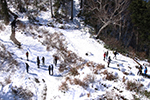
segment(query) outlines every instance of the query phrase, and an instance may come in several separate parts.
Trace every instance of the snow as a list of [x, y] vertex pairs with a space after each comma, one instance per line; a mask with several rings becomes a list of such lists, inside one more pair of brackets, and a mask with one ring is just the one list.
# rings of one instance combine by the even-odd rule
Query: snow
[[[63, 93], [60, 91], [58, 89], [60, 85], [64, 80], [65, 79], [62, 75], [58, 70], [58, 67], [55, 67], [53, 76], [48, 75], [48, 66], [53, 63], [53, 56], [52, 56], [56, 51], [55, 49], [51, 51], [47, 51], [45, 46], [41, 44], [40, 40], [24, 34], [22, 34], [18, 31], [16, 31], [16, 37], [22, 44], [22, 48], [24, 49], [18, 49], [9, 38], [11, 34], [11, 27], [6, 25], [6, 29], [3, 33], [2, 31], [1, 34], [0, 41], [6, 46], [7, 50], [14, 54], [15, 59], [21, 63], [21, 69], [18, 70], [11, 79], [12, 83], [7, 86], [4, 87], [3, 91], [5, 95], [0, 94], [4, 100], [8, 99], [13, 100], [13, 95], [9, 95], [10, 91], [10, 87], [19, 86], [17, 87], [27, 88], [34, 93], [34, 95], [33, 99], [38, 99], [39, 100], [43, 98], [41, 97], [42, 91], [43, 88], [45, 83], [47, 87], [47, 91], [46, 100], [54, 99], [65, 100], [81, 100], [89, 98], [98, 98], [98, 94], [102, 96], [106, 91], [106, 88], [105, 88], [98, 83], [101, 82], [107, 84], [107, 87], [112, 88], [115, 86], [120, 88], [122, 83], [121, 83], [123, 76], [126, 76], [121, 72], [127, 72], [131, 73], [126, 77], [126, 79], [131, 80], [137, 80], [145, 85], [146, 89], [150, 91], [150, 84], [149, 79], [138, 76], [136, 74], [138, 70], [134, 67], [137, 65], [131, 58], [126, 57], [121, 54], [117, 55], [117, 60], [113, 58], [113, 53], [109, 49], [109, 56], [111, 56], [112, 57], [112, 61], [109, 68], [107, 68], [107, 62], [103, 60], [103, 53], [108, 50], [104, 48], [103, 44], [98, 43], [95, 39], [89, 38], [91, 34], [75, 29], [62, 30], [60, 29], [53, 29], [50, 27], [43, 26], [41, 27], [48, 30], [52, 33], [56, 32], [61, 33], [63, 33], [64, 37], [66, 38], [68, 49], [71, 50], [81, 57], [87, 61], [92, 61], [96, 63], [103, 64], [105, 65], [105, 69], [106, 69], [111, 73], [118, 77], [120, 82], [116, 82], [112, 81], [104, 80], [98, 74], [96, 77], [97, 82], [94, 83], [94, 88], [98, 88], [99, 89], [96, 93], [94, 89], [90, 88], [86, 90], [83, 88], [77, 85], [71, 86], [71, 87], [67, 93]], [[36, 57], [39, 56], [41, 60], [43, 56], [46, 58], [46, 62], [44, 66], [41, 63], [41, 66], [38, 70], [36, 63]], [[84, 76], [80, 75], [81, 80], [85, 75], [89, 74], [93, 75], [90, 68], [87, 67], [82, 70], [80, 70], [81, 72], [80, 73], [84, 72]], [[129, 91], [124, 91], [124, 97], [132, 99], [131, 95]], [[25, 66], [25, 62], [29, 63], [30, 68], [29, 69], [29, 73], [26, 73]], [[29, 51], [29, 61], [26, 61], [25, 51], [26, 52]], [[37, 84], [33, 81], [36, 77], [39, 81], [39, 85]], [[86, 56], [85, 53], [92, 53], [88, 56]], [[87, 97], [88, 93], [90, 93], [91, 97]], [[119, 64], [120, 72], [118, 69], [117, 64]], [[141, 61], [141, 64], [146, 62]], [[132, 69], [131, 70], [128, 66], [132, 67]], [[43, 82], [43, 78], [44, 80], [46, 82]], [[149, 74], [149, 69], [148, 72]]]
[[[12, 94], [12, 90], [15, 86], [30, 90], [34, 94], [31, 100], [88, 100], [92, 100], [90, 99], [99, 100], [104, 94], [109, 93], [113, 93], [109, 95], [114, 96], [115, 98], [115, 93], [122, 95], [127, 99], [132, 100], [133, 98], [132, 94], [136, 93], [129, 91], [125, 89], [125, 84], [122, 82], [124, 75], [126, 80], [130, 80], [139, 82], [143, 84], [145, 89], [146, 90], [150, 91], [150, 83], [149, 79], [142, 76], [137, 76], [138, 69], [136, 68], [137, 64], [134, 60], [121, 54], [117, 54], [117, 59], [113, 59], [113, 51], [108, 50], [104, 46], [103, 42], [98, 42], [94, 39], [90, 37], [90, 33], [82, 29], [62, 29], [44, 26], [39, 26], [39, 28], [33, 31], [38, 35], [41, 35], [41, 32], [39, 33], [36, 31], [41, 29], [46, 30], [52, 34], [56, 32], [58, 33], [62, 33], [64, 37], [67, 42], [67, 49], [72, 51], [76, 53], [76, 54], [87, 62], [93, 62], [99, 64], [105, 65], [105, 69], [102, 69], [99, 75], [93, 74], [92, 68], [86, 66], [82, 69], [79, 70], [80, 75], [74, 77], [67, 74], [62, 73], [58, 71], [59, 66], [54, 67], [54, 76], [49, 75], [48, 70], [48, 66], [53, 63], [53, 55], [57, 53], [57, 50], [55, 49], [47, 51], [46, 47], [41, 42], [43, 38], [34, 37], [30, 35], [22, 33], [18, 28], [16, 31], [16, 36], [17, 40], [21, 42], [22, 46], [22, 49], [18, 49], [14, 43], [10, 40], [11, 28], [9, 24], [4, 31], [0, 31], [0, 42], [4, 44], [6, 48], [20, 64], [19, 67], [20, 67], [11, 77], [11, 82], [3, 87], [0, 84], [0, 99], [5, 100], [24, 100], [18, 97], [15, 97], [15, 94]], [[81, 80], [88, 75], [92, 75], [96, 78], [94, 82], [89, 84], [88, 88], [86, 89], [78, 85], [72, 84], [72, 85], [67, 81], [69, 87], [68, 91], [64, 93], [59, 90], [59, 87], [63, 81], [64, 83], [67, 77], [73, 79], [77, 78]], [[118, 77], [117, 81], [110, 81], [106, 79], [104, 74], [101, 73], [106, 70], [111, 73], [115, 76]], [[109, 51], [109, 56], [111, 56], [112, 61], [109, 68], [107, 66], [107, 61], [103, 61], [103, 52]], [[39, 19], [45, 24], [49, 20], [51, 20], [49, 16], [48, 17], [49, 12], [47, 13], [45, 12], [40, 15]], [[36, 59], [37, 56], [39, 56], [41, 61], [43, 56], [46, 58], [45, 65], [40, 64], [40, 68], [37, 68]], [[25, 67], [25, 63], [29, 63], [29, 73], [27, 73]], [[26, 18], [23, 17], [18, 19], [24, 22], [28, 22]], [[24, 54], [28, 51], [29, 53], [29, 61], [26, 60], [26, 55]], [[112, 88], [116, 87], [124, 91], [120, 93], [116, 90]], [[139, 59], [139, 63], [143, 64], [148, 63], [145, 61], [140, 61]], [[0, 80], [5, 80], [1, 72]], [[128, 71], [129, 75], [122, 74]], [[148, 66], [148, 74], [150, 73], [150, 69]], [[46, 88], [46, 95], [43, 95]], [[34, 30], [27, 29], [29, 32]], [[88, 52], [88, 56], [84, 55]], [[58, 61], [58, 65], [62, 62]], [[102, 86], [106, 84], [106, 87]], [[45, 98], [41, 96], [46, 96]], [[72, 27], [72, 24], [69, 25]]]

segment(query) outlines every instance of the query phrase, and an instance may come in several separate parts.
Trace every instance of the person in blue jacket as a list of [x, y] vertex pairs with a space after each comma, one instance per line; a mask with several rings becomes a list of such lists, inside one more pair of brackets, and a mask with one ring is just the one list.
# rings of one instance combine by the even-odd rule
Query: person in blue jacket
[[145, 67], [144, 71], [144, 75], [146, 78], [147, 74], [147, 67]]

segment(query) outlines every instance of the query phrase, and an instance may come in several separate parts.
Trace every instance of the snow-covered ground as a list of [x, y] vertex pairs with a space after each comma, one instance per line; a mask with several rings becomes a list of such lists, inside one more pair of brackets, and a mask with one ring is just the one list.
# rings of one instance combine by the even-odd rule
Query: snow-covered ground
[[[99, 43], [94, 39], [90, 38], [90, 34], [82, 30], [74, 29], [68, 29], [64, 30], [50, 27], [42, 26], [38, 28], [42, 29], [47, 30], [52, 34], [56, 33], [62, 33], [67, 42], [67, 48], [72, 51], [76, 53], [77, 55], [83, 59], [88, 62], [93, 62], [97, 64], [101, 64], [105, 65], [105, 68], [101, 70], [99, 74], [94, 74], [90, 67], [84, 67], [77, 71], [81, 74], [74, 77], [69, 75], [62, 76], [64, 74], [58, 71], [59, 66], [54, 67], [54, 75], [50, 76], [48, 72], [48, 66], [53, 63], [53, 55], [58, 52], [54, 49], [47, 52], [46, 46], [42, 45], [41, 40], [42, 42], [43, 38], [33, 38], [33, 36], [26, 34], [24, 34], [18, 30], [16, 32], [16, 38], [22, 43], [22, 48], [20, 49], [15, 45], [13, 43], [10, 39], [11, 31], [11, 27], [7, 25], [5, 31], [1, 31], [0, 42], [5, 45], [6, 48], [20, 64], [20, 68], [11, 78], [11, 83], [7, 85], [2, 89], [1, 87], [0, 95], [2, 100], [13, 100], [16, 98], [14, 94], [12, 94], [12, 89], [10, 88], [15, 88], [15, 85], [17, 88], [21, 87], [24, 89], [28, 89], [34, 94], [32, 98], [34, 100], [44, 100], [42, 99], [51, 100], [75, 100], [96, 99], [100, 98], [105, 94], [110, 95], [106, 92], [112, 93], [111, 96], [115, 93], [117, 93], [128, 99], [133, 99], [134, 92], [127, 91], [125, 85], [122, 81], [124, 76], [126, 80], [130, 80], [135, 81], [143, 84], [146, 90], [150, 91], [150, 83], [149, 79], [142, 76], [137, 75], [138, 70], [135, 66], [138, 64], [130, 58], [126, 57], [121, 54], [117, 55], [117, 60], [113, 59], [113, 55], [112, 51], [108, 50], [110, 55], [112, 59], [109, 69], [107, 66], [107, 62], [103, 60], [103, 53], [107, 51], [103, 46], [103, 42]], [[76, 78], [81, 79], [87, 75], [93, 75], [95, 78], [94, 82], [88, 84], [88, 86], [86, 89], [78, 85], [72, 85], [68, 82], [69, 90], [64, 93], [59, 90], [61, 83], [65, 81], [66, 77], [70, 77], [72, 79]], [[115, 76], [118, 77], [117, 81], [109, 81], [104, 78], [106, 76], [101, 73], [106, 70], [111, 73]], [[45, 65], [40, 64], [40, 68], [37, 68], [36, 59], [38, 55], [40, 58], [45, 57], [46, 61]], [[29, 63], [29, 73], [26, 74], [25, 63]], [[29, 53], [29, 61], [26, 60], [26, 55], [24, 54], [28, 51]], [[114, 87], [118, 88], [123, 92], [119, 93], [113, 89]], [[130, 73], [128, 75], [122, 74], [124, 72]], [[138, 61], [142, 64], [147, 62], [142, 61]], [[90, 54], [87, 56], [84, 54], [86, 53]], [[148, 66], [148, 75], [150, 72]], [[45, 98], [41, 96], [44, 95], [45, 90]], [[105, 88], [102, 84], [106, 84]], [[60, 62], [57, 63], [60, 64]], [[94, 89], [97, 88], [97, 90]], [[114, 92], [111, 91], [114, 90]], [[38, 34], [40, 33], [35, 33]]]
[[[12, 54], [13, 58], [19, 62], [19, 69], [9, 76], [9, 74], [0, 73], [0, 100], [28, 100], [28, 97], [33, 100], [103, 100], [102, 98], [106, 97], [107, 99], [110, 98], [114, 100], [124, 100], [123, 98], [130, 100], [134, 100], [133, 95], [141, 99], [146, 100], [150, 99], [146, 97], [141, 94], [134, 91], [134, 90], [130, 91], [126, 89], [128, 80], [134, 82], [143, 84], [143, 90], [150, 91], [150, 83], [149, 79], [142, 76], [137, 75], [138, 69], [135, 67], [139, 65], [132, 59], [121, 54], [117, 54], [117, 59], [113, 59], [113, 51], [108, 50], [104, 48], [104, 44], [102, 41], [98, 42], [95, 39], [91, 38], [87, 28], [82, 26], [77, 18], [74, 18], [74, 23], [66, 24], [62, 24], [70, 28], [64, 29], [59, 29], [60, 24], [55, 23], [55, 27], [41, 26], [32, 26], [29, 24], [27, 19], [23, 16], [24, 17], [18, 18], [27, 26], [22, 29], [17, 26], [16, 33], [16, 38], [22, 45], [20, 50], [10, 39], [11, 31], [11, 25], [6, 26], [4, 25], [5, 29], [0, 31], [0, 43], [4, 44], [7, 50]], [[58, 65], [54, 67], [54, 75], [49, 75], [48, 66], [53, 63], [53, 55], [58, 54], [59, 51], [55, 48], [48, 50], [46, 45], [43, 45], [43, 42], [48, 35], [44, 35], [44, 31], [47, 34], [54, 34], [58, 33], [64, 38], [66, 43], [64, 44], [67, 48], [69, 50], [76, 54], [77, 56], [83, 58], [80, 64], [74, 64], [67, 67], [71, 66], [76, 67], [81, 64], [80, 68], [77, 68], [79, 75], [73, 76], [66, 72], [60, 72], [59, 69], [61, 62], [62, 64], [63, 58], [58, 61]], [[53, 20], [49, 17], [50, 12], [42, 12], [39, 17], [40, 23], [45, 24], [49, 21]], [[103, 55], [105, 51], [109, 51], [109, 56], [111, 56], [112, 61], [109, 68], [107, 66], [107, 61], [103, 61]], [[41, 61], [44, 56], [46, 60], [44, 65], [40, 64], [40, 68], [37, 68], [37, 64], [36, 61], [38, 55]], [[98, 70], [97, 74], [92, 70], [96, 68], [99, 63], [105, 66], [102, 70]], [[59, 90], [62, 83], [67, 84], [68, 90], [64, 91]], [[106, 79], [107, 73], [111, 74], [117, 78], [110, 81], [110, 80]], [[10, 81], [8, 84], [4, 84], [4, 81], [8, 74]], [[26, 67], [25, 63], [29, 63], [29, 73], [26, 72]], [[26, 55], [24, 54], [28, 51], [29, 53], [29, 61], [26, 60]], [[142, 61], [137, 61], [141, 64], [148, 64], [148, 62]], [[88, 86], [84, 86], [78, 85], [84, 82]], [[81, 83], [75, 83], [75, 80], [81, 80]], [[150, 74], [150, 69], [147, 65], [148, 71], [149, 76]], [[75, 26], [80, 26], [80, 29], [76, 29]], [[76, 5], [78, 5], [78, 0], [75, 0]], [[88, 52], [88, 56], [84, 55]], [[76, 6], [77, 7], [74, 11], [80, 7]], [[23, 95], [26, 93], [27, 97]], [[91, 66], [89, 64], [90, 62]]]

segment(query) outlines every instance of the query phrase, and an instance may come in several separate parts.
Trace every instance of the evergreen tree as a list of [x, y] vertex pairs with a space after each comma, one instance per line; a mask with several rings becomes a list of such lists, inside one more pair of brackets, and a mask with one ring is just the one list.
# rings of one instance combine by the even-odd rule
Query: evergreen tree
[[138, 45], [138, 50], [141, 51], [146, 51], [147, 55], [147, 57], [150, 57], [150, 34], [149, 36], [150, 32], [150, 27], [149, 29], [150, 23], [150, 1], [138, 0], [133, 0], [129, 8], [131, 13], [131, 18], [135, 28], [137, 30], [138, 34], [137, 36], [139, 36], [136, 38], [140, 38], [138, 40], [139, 44]]

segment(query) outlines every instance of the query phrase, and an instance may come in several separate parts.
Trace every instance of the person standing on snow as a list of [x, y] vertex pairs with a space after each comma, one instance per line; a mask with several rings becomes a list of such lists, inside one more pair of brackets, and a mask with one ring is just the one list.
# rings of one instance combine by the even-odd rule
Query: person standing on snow
[[[49, 65], [48, 71], [49, 69], [49, 75], [54, 75], [53, 74], [53, 64]], [[51, 73], [52, 71], [52, 74]]]
[[111, 60], [110, 55], [108, 58], [108, 66], [106, 67], [109, 67]]
[[114, 53], [114, 55], [113, 60], [114, 58], [117, 59], [116, 55], [118, 54], [116, 50]]
[[145, 67], [144, 72], [144, 77], [148, 76], [147, 75], [147, 67]]
[[54, 56], [54, 58], [53, 62], [55, 66], [57, 66], [57, 62], [58, 58], [57, 56]]
[[29, 55], [28, 50], [26, 53], [27, 61], [29, 61], [29, 58], [28, 60]]
[[104, 59], [103, 58], [104, 62], [106, 57], [106, 52], [105, 51], [103, 55]]
[[29, 70], [29, 66], [28, 63], [24, 63], [26, 64], [26, 68], [27, 74]]
[[137, 75], [142, 75], [142, 66], [141, 64], [138, 72]]
[[44, 66], [45, 64], [45, 57], [42, 57], [42, 62]]
[[37, 65], [39, 69], [40, 67], [40, 60], [38, 55], [37, 57]]
[[108, 59], [109, 52], [107, 50], [106, 55], [106, 59]]

